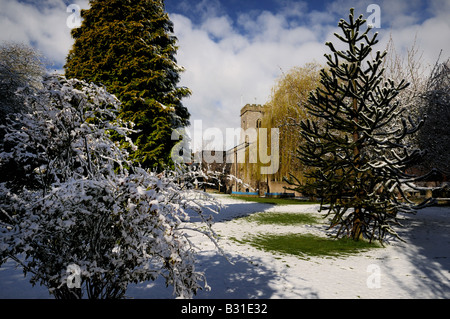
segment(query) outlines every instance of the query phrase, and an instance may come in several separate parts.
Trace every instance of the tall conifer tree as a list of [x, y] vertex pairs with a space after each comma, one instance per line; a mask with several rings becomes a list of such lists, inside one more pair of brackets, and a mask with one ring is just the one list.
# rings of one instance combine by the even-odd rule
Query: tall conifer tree
[[67, 78], [75, 78], [105, 85], [109, 92], [116, 95], [122, 103], [120, 117], [125, 120], [134, 122], [139, 132], [131, 136], [138, 149], [131, 152], [132, 158], [147, 168], [162, 168], [170, 162], [170, 152], [176, 141], [171, 140], [172, 129], [189, 125], [189, 113], [180, 100], [190, 95], [190, 89], [177, 86], [182, 68], [178, 66], [175, 58], [177, 40], [173, 33], [173, 24], [166, 13], [163, 0], [90, 0], [90, 9], [81, 11], [83, 20], [81, 27], [71, 31], [75, 42], [67, 58], [65, 69]]
[[397, 98], [400, 91], [407, 87], [405, 80], [398, 84], [383, 78], [384, 70], [381, 66], [386, 53], [375, 52], [373, 61], [368, 60], [377, 41], [377, 34], [370, 36], [370, 26], [363, 32], [359, 31], [366, 22], [361, 16], [356, 19], [351, 8], [348, 22], [343, 19], [338, 23], [344, 35], [334, 34], [346, 49], [339, 50], [330, 42], [326, 43], [333, 53], [325, 55], [329, 69], [321, 71], [321, 86], [311, 93], [306, 107], [317, 120], [306, 120], [301, 123], [301, 133], [307, 142], [299, 149], [299, 158], [305, 164], [313, 168], [312, 173], [308, 174], [309, 182], [304, 184], [292, 181], [303, 192], [313, 192], [322, 198], [321, 209], [328, 211], [328, 215], [332, 217], [331, 227], [338, 227], [338, 236], [345, 234], [356, 240], [363, 238], [383, 240], [388, 233], [396, 234], [392, 226], [398, 223], [398, 212], [412, 212], [419, 207], [408, 201], [404, 193], [404, 184], [410, 185], [416, 178], [405, 173], [405, 169], [420, 158], [421, 152], [406, 145], [404, 137], [419, 129], [421, 122], [416, 123], [401, 118], [402, 108]]

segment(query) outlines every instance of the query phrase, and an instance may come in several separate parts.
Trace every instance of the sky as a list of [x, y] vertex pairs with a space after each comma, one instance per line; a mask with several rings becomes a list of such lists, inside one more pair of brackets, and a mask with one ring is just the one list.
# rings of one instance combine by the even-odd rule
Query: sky
[[[397, 52], [406, 55], [406, 50], [416, 43], [425, 64], [434, 65], [442, 49], [441, 60], [450, 57], [450, 1], [446, 0], [279, 0], [166, 0], [165, 5], [174, 26], [179, 48], [176, 57], [179, 65], [185, 69], [179, 84], [190, 88], [194, 94], [183, 102], [191, 114], [192, 131], [202, 131], [205, 138], [211, 130], [223, 132], [224, 139], [226, 128], [238, 128], [240, 124], [240, 109], [247, 103], [263, 104], [267, 102], [277, 79], [292, 68], [311, 62], [325, 63], [324, 54], [329, 52], [324, 42], [336, 40], [333, 33], [339, 31], [338, 22], [341, 18], [348, 19], [349, 8], [354, 7], [356, 15], [363, 14], [365, 18], [373, 18], [380, 41], [375, 50], [384, 50], [389, 39], [393, 39]], [[24, 42], [40, 50], [52, 65], [50, 68], [60, 71], [73, 42], [67, 21], [75, 13], [67, 8], [69, 4], [76, 4], [86, 10], [89, 6], [89, 0], [0, 0], [0, 40]], [[371, 4], [377, 5], [379, 10], [369, 9]]]

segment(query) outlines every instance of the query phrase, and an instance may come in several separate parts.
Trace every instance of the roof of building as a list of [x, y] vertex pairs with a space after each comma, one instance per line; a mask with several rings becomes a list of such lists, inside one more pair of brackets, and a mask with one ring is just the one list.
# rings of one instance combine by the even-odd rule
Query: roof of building
[[260, 112], [264, 112], [265, 108], [265, 106], [258, 104], [246, 104], [241, 110], [240, 114], [241, 116], [247, 112], [248, 111]]

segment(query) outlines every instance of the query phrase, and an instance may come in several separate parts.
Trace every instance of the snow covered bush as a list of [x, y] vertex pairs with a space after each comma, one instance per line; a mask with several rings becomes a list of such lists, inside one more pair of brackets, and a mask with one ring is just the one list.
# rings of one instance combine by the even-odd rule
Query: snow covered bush
[[[1, 127], [6, 133], [0, 144], [0, 265], [10, 257], [23, 268], [25, 274], [31, 274], [31, 283], [45, 285], [56, 298], [123, 298], [129, 284], [153, 280], [160, 276], [164, 277], [167, 285], [173, 286], [175, 296], [192, 297], [197, 290], [207, 286], [204, 274], [195, 270], [196, 250], [186, 233], [191, 230], [200, 231], [215, 242], [215, 236], [211, 228], [211, 219], [203, 214], [204, 205], [214, 212], [219, 208], [211, 198], [202, 197], [202, 202], [182, 183], [179, 172], [151, 173], [133, 165], [127, 159], [127, 153], [110, 137], [115, 133], [126, 137], [133, 129], [116, 119], [120, 101], [99, 86], [55, 75], [45, 77], [42, 90], [36, 93], [22, 89], [30, 113], [8, 115], [7, 124]], [[192, 216], [197, 216], [202, 223], [188, 223]]]

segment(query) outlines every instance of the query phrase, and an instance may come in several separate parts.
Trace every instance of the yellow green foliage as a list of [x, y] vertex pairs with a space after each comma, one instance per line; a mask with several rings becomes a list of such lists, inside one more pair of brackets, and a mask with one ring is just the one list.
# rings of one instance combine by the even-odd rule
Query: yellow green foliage
[[303, 142], [303, 139], [300, 133], [300, 128], [299, 124], [301, 120], [312, 117], [304, 106], [308, 99], [309, 93], [315, 89], [320, 83], [320, 71], [322, 67], [319, 63], [309, 63], [301, 67], [295, 67], [278, 79], [273, 89], [270, 101], [266, 105], [266, 111], [261, 122], [261, 126], [270, 130], [272, 128], [278, 128], [280, 133], [280, 167], [278, 173], [271, 177], [279, 181], [293, 173], [299, 180], [303, 180], [303, 173], [307, 168], [301, 164], [296, 155], [296, 151]]

